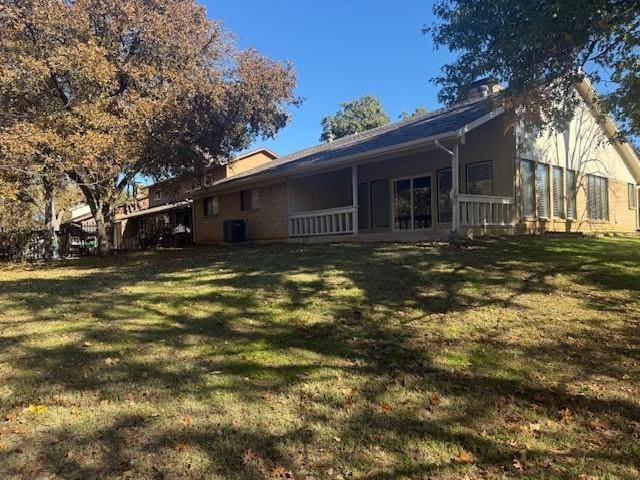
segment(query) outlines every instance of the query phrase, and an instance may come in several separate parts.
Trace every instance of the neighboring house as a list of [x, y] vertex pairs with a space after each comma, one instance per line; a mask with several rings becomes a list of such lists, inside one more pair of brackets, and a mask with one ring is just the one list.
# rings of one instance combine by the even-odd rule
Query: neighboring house
[[193, 193], [194, 239], [197, 244], [223, 242], [223, 221], [237, 219], [246, 221], [247, 239], [251, 241], [316, 240], [393, 240], [446, 239], [454, 235], [493, 233], [590, 232], [634, 232], [638, 229], [637, 185], [640, 181], [640, 162], [629, 145], [615, 141], [616, 126], [607, 118], [601, 121], [593, 109], [593, 90], [586, 81], [576, 87], [584, 102], [564, 133], [527, 138], [520, 129], [508, 129], [503, 109], [496, 107], [500, 87], [495, 83], [474, 84], [467, 102], [419, 117], [387, 125], [294, 153], [247, 171], [226, 178], [214, 179], [213, 184]]
[[121, 206], [116, 213], [114, 240], [115, 248], [124, 249], [142, 248], [159, 244], [166, 246], [186, 246], [193, 242], [192, 198], [202, 187], [207, 188], [216, 182], [272, 161], [278, 156], [267, 148], [262, 148], [244, 154], [234, 158], [224, 165], [213, 165], [206, 168], [202, 179], [187, 175], [154, 184], [149, 186], [147, 196], [134, 206], [128, 205]]
[[97, 227], [89, 206], [83, 203], [70, 208], [69, 211], [69, 218], [61, 223], [59, 233], [59, 247], [61, 256], [77, 254], [90, 250], [96, 246], [97, 240], [96, 233]]

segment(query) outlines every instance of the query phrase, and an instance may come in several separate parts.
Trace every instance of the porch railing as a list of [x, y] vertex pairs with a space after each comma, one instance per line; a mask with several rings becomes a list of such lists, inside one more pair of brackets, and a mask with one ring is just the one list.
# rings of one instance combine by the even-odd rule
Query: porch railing
[[297, 237], [323, 235], [350, 234], [355, 232], [354, 222], [357, 221], [357, 208], [352, 206], [329, 209], [304, 212], [289, 215], [289, 233], [291, 237]]
[[478, 226], [482, 227], [491, 226], [508, 226], [514, 224], [514, 199], [509, 197], [474, 195], [463, 195], [457, 197], [460, 208], [460, 224], [464, 226]]

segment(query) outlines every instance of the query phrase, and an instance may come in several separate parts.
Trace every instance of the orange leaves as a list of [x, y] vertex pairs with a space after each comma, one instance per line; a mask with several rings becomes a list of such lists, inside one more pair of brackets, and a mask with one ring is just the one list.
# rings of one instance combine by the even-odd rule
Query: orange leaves
[[393, 409], [393, 408], [390, 404], [386, 403], [381, 403], [379, 406], [379, 408], [380, 412], [385, 413], [390, 413]]
[[183, 416], [180, 421], [186, 428], [190, 427], [192, 423], [192, 418], [189, 416]]
[[456, 462], [463, 464], [471, 464], [475, 462], [474, 456], [471, 453], [464, 449], [461, 449], [458, 454], [455, 458]]
[[190, 445], [185, 441], [177, 441], [175, 445], [175, 450], [179, 452], [183, 452], [188, 450], [190, 449]]

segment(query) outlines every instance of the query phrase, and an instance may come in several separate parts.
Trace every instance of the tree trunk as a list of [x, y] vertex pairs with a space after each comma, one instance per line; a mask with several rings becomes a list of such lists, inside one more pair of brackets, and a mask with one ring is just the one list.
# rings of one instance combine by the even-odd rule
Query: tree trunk
[[105, 217], [104, 212], [101, 205], [97, 205], [95, 212], [92, 212], [96, 223], [97, 250], [100, 255], [105, 255], [109, 253], [111, 249], [110, 241], [107, 232], [107, 226], [108, 222]]
[[45, 204], [44, 213], [45, 221], [44, 244], [44, 259], [47, 261], [51, 260], [57, 253], [57, 240], [55, 234], [55, 229], [54, 220], [55, 216], [54, 195], [54, 188], [52, 184], [45, 179], [43, 183], [45, 198]]

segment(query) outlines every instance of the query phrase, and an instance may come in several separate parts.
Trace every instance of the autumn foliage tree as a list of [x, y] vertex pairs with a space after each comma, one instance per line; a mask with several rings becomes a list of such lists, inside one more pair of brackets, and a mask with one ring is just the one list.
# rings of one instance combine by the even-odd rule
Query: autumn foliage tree
[[[5, 152], [17, 152], [15, 131], [20, 129], [47, 154], [48, 171], [53, 177], [62, 174], [73, 180], [81, 189], [96, 220], [99, 249], [103, 253], [109, 249], [108, 226], [114, 215], [114, 205], [122, 190], [140, 173], [156, 177], [199, 171], [207, 164], [226, 158], [233, 152], [247, 147], [257, 136], [272, 137], [288, 122], [287, 106], [299, 102], [294, 94], [296, 78], [291, 65], [278, 63], [251, 50], [240, 50], [234, 45], [232, 36], [217, 22], [208, 19], [204, 8], [192, 0], [9, 0], [0, 4], [0, 87], [0, 146], [5, 145]], [[16, 164], [34, 160], [23, 153], [6, 160]]]
[[454, 103], [464, 97], [466, 85], [480, 77], [493, 77], [508, 84], [504, 97], [511, 110], [519, 109], [523, 117], [536, 126], [545, 125], [562, 129], [572, 117], [579, 99], [574, 87], [586, 75], [595, 82], [606, 81], [607, 91], [600, 99], [605, 109], [613, 113], [623, 125], [623, 133], [628, 137], [640, 135], [640, 0], [439, 0], [434, 5], [436, 23], [425, 27], [424, 31], [431, 34], [436, 46], [448, 48], [458, 54], [454, 61], [445, 65], [435, 81], [441, 86], [440, 99], [447, 103]]

